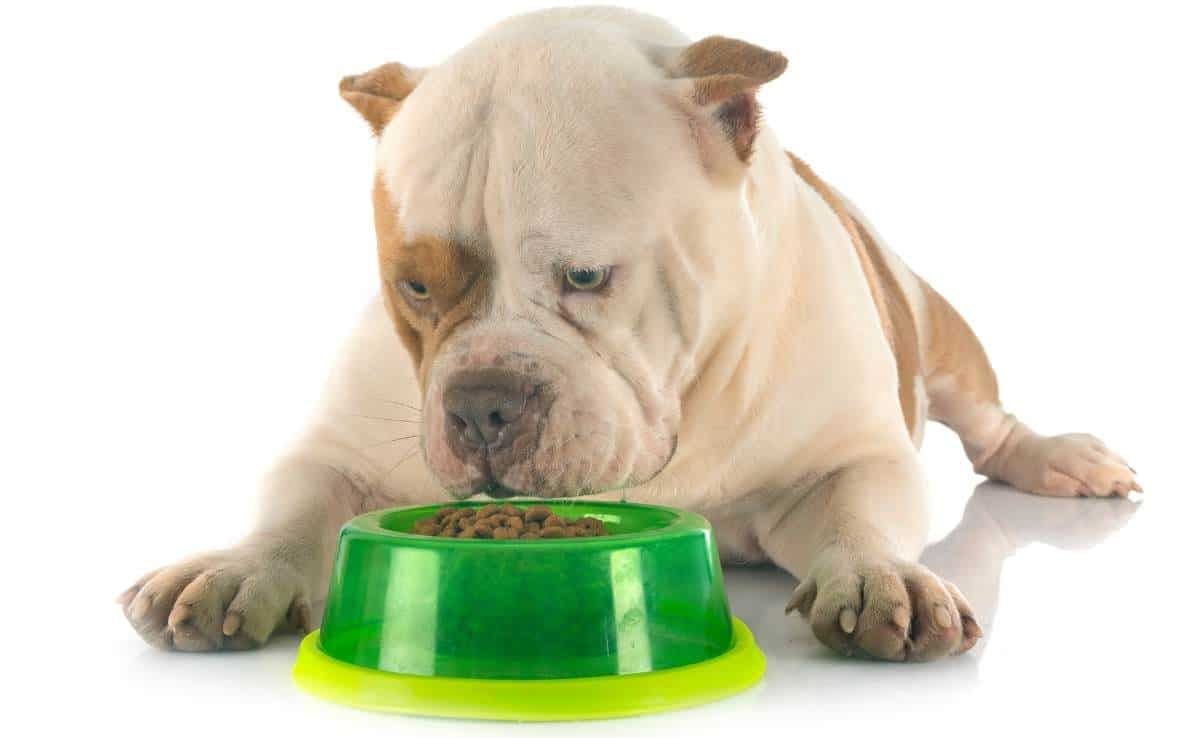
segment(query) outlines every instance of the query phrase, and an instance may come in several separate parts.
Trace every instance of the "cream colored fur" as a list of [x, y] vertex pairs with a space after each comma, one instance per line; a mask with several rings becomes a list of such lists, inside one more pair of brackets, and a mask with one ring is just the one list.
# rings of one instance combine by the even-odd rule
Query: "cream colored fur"
[[[430, 68], [381, 134], [377, 166], [407, 233], [470, 235], [495, 268], [487, 309], [441, 348], [423, 392], [381, 301], [370, 304], [334, 373], [316, 421], [265, 482], [261, 522], [244, 544], [160, 569], [137, 582], [121, 599], [132, 624], [152, 644], [186, 650], [251, 647], [282, 627], [308, 628], [310, 607], [324, 595], [337, 529], [347, 518], [367, 510], [450, 499], [446, 491], [474, 473], [441, 455], [440, 392], [447, 372], [517, 350], [537, 358], [568, 399], [613, 422], [612, 442], [534, 462], [558, 470], [592, 458], [610, 461], [611, 473], [582, 466], [568, 482], [613, 488], [639, 464], [658, 472], [648, 482], [598, 495], [697, 510], [713, 520], [723, 556], [730, 561], [773, 561], [801, 580], [793, 601], [825, 643], [842, 652], [896, 660], [928, 660], [970, 648], [981, 633], [958, 590], [916, 562], [927, 533], [927, 486], [897, 399], [896, 365], [849, 234], [825, 201], [796, 175], [775, 134], [763, 127], [748, 166], [700, 147], [723, 143], [711, 129], [692, 137], [654, 54], [689, 42], [661, 20], [615, 9], [540, 12], [505, 22], [439, 67]], [[1013, 437], [1000, 406], [974, 407], [942, 378], [919, 383], [919, 397], [941, 392], [944, 406], [958, 406], [960, 433], [987, 448], [980, 469], [1011, 481], [1049, 473], [1047, 455], [1064, 453], [1108, 494], [1115, 468], [1077, 452]], [[621, 264], [612, 302], [568, 306], [596, 333], [590, 342], [539, 312], [549, 263]], [[924, 331], [926, 305], [915, 278], [890, 251], [888, 257]], [[564, 492], [532, 486], [535, 476], [515, 474], [505, 483], [534, 495]], [[668, 435], [676, 444], [668, 464], [644, 449]], [[669, 278], [677, 300], [664, 303], [659, 279]], [[620, 371], [635, 391], [611, 379]]]

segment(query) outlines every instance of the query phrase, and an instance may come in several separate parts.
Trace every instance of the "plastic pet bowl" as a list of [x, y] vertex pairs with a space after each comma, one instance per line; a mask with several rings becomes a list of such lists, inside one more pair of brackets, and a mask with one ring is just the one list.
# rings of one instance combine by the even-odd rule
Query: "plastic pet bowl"
[[[745, 690], [760, 679], [766, 664], [747, 627], [730, 615], [711, 527], [700, 515], [667, 508], [626, 503], [514, 501], [519, 508], [543, 503], [564, 519], [593, 516], [602, 519], [611, 536], [510, 541], [429, 537], [411, 533], [415, 521], [432, 515], [444, 505], [387, 510], [356, 517], [341, 532], [322, 628], [303, 639], [294, 671], [300, 687], [334, 701], [366, 709], [424, 715], [505, 720], [574, 720], [624, 716], [693, 706]], [[451, 507], [481, 506], [486, 503], [466, 502]]]

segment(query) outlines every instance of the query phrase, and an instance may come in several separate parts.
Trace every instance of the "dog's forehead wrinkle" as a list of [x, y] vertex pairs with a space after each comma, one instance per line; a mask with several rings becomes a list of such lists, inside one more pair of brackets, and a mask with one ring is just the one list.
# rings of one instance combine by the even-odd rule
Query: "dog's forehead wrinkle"
[[[662, 74], [628, 38], [615, 47], [608, 35], [523, 32], [482, 39], [428, 74], [389, 127], [380, 146], [380, 164], [395, 192], [402, 192], [405, 225], [419, 230], [484, 228], [497, 244], [519, 242], [521, 229], [530, 227], [559, 236], [572, 227], [588, 228], [626, 218], [649, 222], [669, 208], [671, 200], [688, 197], [677, 189], [693, 179], [681, 175], [680, 168], [691, 165], [677, 116], [657, 89]], [[592, 234], [584, 233], [577, 239], [586, 242]]]
[[616, 224], [611, 223], [590, 229], [574, 228], [564, 229], [558, 237], [545, 236], [531, 239], [527, 238], [520, 241], [520, 255], [522, 263], [529, 269], [538, 270], [548, 267], [579, 267], [584, 268], [610, 266], [632, 258], [649, 246], [639, 234]]

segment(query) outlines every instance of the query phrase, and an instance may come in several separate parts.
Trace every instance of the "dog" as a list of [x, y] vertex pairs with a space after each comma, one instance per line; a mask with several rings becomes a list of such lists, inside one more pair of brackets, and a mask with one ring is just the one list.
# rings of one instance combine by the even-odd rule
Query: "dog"
[[928, 528], [927, 486], [917, 454], [929, 419], [955, 430], [975, 471], [1025, 491], [1050, 496], [1126, 496], [1141, 489], [1130, 466], [1091, 435], [1040, 436], [1002, 407], [993, 370], [976, 335], [949, 303], [896, 257], [854, 205], [783, 146], [762, 119], [756, 91], [785, 72], [785, 56], [721, 35], [692, 42], [663, 20], [614, 7], [539, 11], [502, 22], [440, 65], [420, 70], [393, 63], [341, 80], [340, 92], [378, 137], [373, 196], [381, 286], [329, 382], [317, 420], [264, 479], [262, 512], [252, 534], [230, 549], [195, 556], [145, 575], [119, 597], [130, 624], [151, 645], [186, 651], [253, 648], [280, 631], [312, 628], [312, 605], [325, 591], [340, 525], [367, 510], [474, 496], [556, 498], [586, 495], [687, 508], [710, 519], [724, 562], [774, 562], [800, 582], [784, 608], [806, 616], [817, 639], [839, 653], [892, 661], [927, 661], [968, 651], [983, 633], [959, 589], [917, 562]]

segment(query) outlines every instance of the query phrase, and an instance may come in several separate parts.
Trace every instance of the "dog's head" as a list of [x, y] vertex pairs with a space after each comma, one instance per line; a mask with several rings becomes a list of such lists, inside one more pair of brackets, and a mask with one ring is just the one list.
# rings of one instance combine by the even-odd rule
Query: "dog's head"
[[446, 487], [463, 496], [479, 492], [561, 497], [644, 483], [662, 470], [674, 454], [688, 385], [746, 296], [739, 293], [748, 260], [736, 253], [757, 243], [741, 185], [757, 132], [756, 87], [783, 72], [784, 57], [732, 39], [712, 38], [685, 47], [644, 46], [598, 31], [586, 35], [486, 37], [439, 67], [419, 71], [393, 63], [341, 81], [341, 95], [363, 115], [379, 138], [374, 200], [382, 290], [398, 334], [410, 353], [424, 394], [423, 447], [427, 463]]

